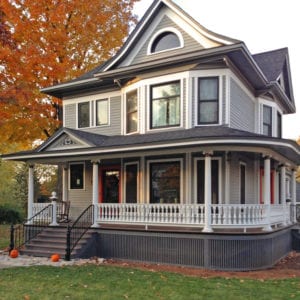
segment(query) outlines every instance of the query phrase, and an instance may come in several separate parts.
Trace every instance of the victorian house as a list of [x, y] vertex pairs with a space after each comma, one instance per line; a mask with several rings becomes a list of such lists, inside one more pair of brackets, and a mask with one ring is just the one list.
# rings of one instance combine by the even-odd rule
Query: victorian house
[[[296, 196], [296, 170], [300, 160], [300, 147], [293, 141], [282, 138], [282, 116], [296, 112], [287, 48], [252, 55], [244, 42], [209, 31], [170, 0], [155, 0], [117, 54], [105, 63], [74, 80], [42, 89], [41, 92], [63, 99], [63, 127], [35, 150], [5, 155], [3, 159], [29, 163], [28, 220], [48, 205], [37, 203], [33, 190], [33, 170], [35, 164], [53, 164], [63, 166], [62, 198], [50, 205], [52, 211], [62, 203], [69, 203], [68, 220], [70, 225], [89, 207], [93, 208], [89, 222], [94, 233], [85, 247], [85, 256], [89, 255], [222, 269], [257, 269], [271, 266], [292, 249], [292, 230], [296, 220], [295, 210]], [[58, 219], [51, 223], [57, 226]]]

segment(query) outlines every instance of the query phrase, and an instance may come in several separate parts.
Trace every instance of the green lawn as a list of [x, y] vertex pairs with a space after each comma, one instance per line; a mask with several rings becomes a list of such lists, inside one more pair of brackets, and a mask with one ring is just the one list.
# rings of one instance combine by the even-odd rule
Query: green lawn
[[10, 242], [10, 225], [0, 225], [0, 250], [2, 250], [7, 247], [9, 246]]
[[119, 267], [88, 265], [84, 266], [60, 267], [45, 266], [2, 269], [0, 273], [0, 299], [66, 299], [144, 299], [173, 299], [199, 299], [242, 300], [253, 299], [257, 300], [264, 299], [268, 300], [285, 299], [300, 299], [300, 283], [299, 278], [283, 280], [270, 280], [264, 281], [245, 279], [227, 279], [223, 278], [207, 279], [191, 277], [170, 273], [144, 271]]

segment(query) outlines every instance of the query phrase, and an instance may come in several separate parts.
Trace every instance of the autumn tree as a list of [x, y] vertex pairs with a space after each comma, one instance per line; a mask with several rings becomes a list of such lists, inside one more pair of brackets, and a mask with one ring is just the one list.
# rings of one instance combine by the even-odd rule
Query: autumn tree
[[43, 140], [54, 132], [60, 125], [58, 113], [61, 100], [40, 93], [38, 89], [73, 79], [108, 59], [120, 48], [132, 25], [137, 19], [132, 13], [133, 4], [139, 0], [69, 0], [0, 0], [0, 32], [1, 36], [0, 59], [0, 135], [2, 146], [1, 152], [5, 152], [8, 144], [19, 144], [23, 149], [31, 147], [33, 141], [39, 139]]

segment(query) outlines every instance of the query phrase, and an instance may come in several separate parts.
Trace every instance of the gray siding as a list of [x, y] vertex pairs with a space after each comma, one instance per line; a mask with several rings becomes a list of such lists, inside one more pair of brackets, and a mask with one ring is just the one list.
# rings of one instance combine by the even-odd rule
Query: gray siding
[[64, 126], [70, 128], [76, 129], [76, 104], [67, 104], [69, 105], [65, 105], [64, 108], [65, 121]]
[[[164, 16], [160, 23], [149, 38], [142, 47], [139, 52], [134, 59], [133, 58], [132, 64], [138, 64], [138, 63], [150, 61], [156, 59], [165, 57], [169, 57], [171, 55], [176, 55], [184, 53], [188, 51], [199, 50], [203, 49], [203, 47], [194, 39], [185, 32], [167, 16]], [[183, 37], [184, 43], [184, 47], [179, 49], [174, 50], [150, 55], [147, 55], [147, 50], [149, 42], [151, 38], [155, 33], [156, 32], [167, 27], [171, 27], [175, 28], [180, 31]]]
[[92, 169], [91, 164], [86, 163], [85, 166], [85, 185], [83, 190], [69, 190], [68, 193], [68, 198], [70, 201], [70, 218], [73, 220], [77, 218], [82, 212], [85, 208], [92, 204]]
[[246, 156], [238, 153], [233, 153], [232, 158], [230, 164], [230, 198], [229, 200], [230, 204], [240, 204], [240, 162], [246, 163], [246, 204], [257, 204], [257, 193], [258, 189], [257, 182], [257, 177], [258, 175], [256, 171], [254, 160], [252, 160]]
[[251, 132], [255, 132], [255, 103], [251, 99], [232, 78], [230, 81], [230, 127]]

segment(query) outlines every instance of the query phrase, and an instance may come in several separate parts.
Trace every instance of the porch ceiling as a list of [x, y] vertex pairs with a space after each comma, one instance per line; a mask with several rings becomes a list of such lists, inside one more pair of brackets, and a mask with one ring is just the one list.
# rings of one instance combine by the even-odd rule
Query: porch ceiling
[[[198, 127], [198, 128], [174, 130], [166, 132], [162, 132], [124, 136], [106, 136], [94, 134], [72, 129], [63, 128], [38, 148], [32, 151], [21, 152], [4, 155], [1, 156], [5, 160], [11, 160], [31, 162], [39, 161], [45, 163], [52, 160], [64, 162], [76, 158], [85, 158], [89, 159], [106, 155], [118, 155], [128, 153], [139, 153], [147, 151], [156, 151], [170, 149], [176, 149], [201, 147], [212, 150], [222, 149], [222, 151], [230, 151], [235, 148], [241, 151], [261, 153], [265, 155], [277, 155], [294, 165], [300, 165], [300, 147], [295, 141], [269, 137], [221, 126], [214, 127]], [[74, 148], [70, 147], [59, 150], [49, 150], [48, 147], [58, 139], [64, 133], [71, 134], [79, 139], [89, 142], [92, 146], [84, 148]]]

